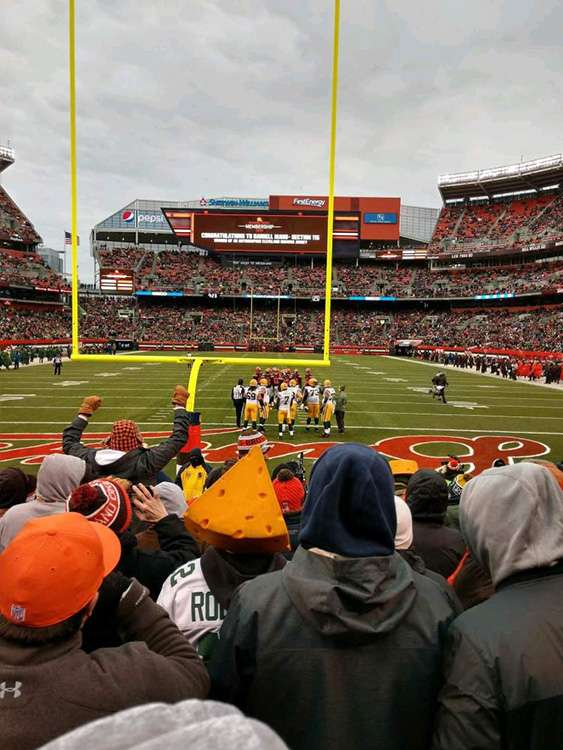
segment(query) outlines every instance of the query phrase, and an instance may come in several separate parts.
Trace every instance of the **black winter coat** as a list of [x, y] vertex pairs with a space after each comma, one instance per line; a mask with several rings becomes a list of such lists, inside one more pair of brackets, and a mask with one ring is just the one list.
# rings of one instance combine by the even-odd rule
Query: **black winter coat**
[[413, 519], [413, 544], [417, 554], [422, 558], [427, 568], [447, 578], [456, 570], [465, 551], [465, 543], [460, 532], [441, 523]]
[[65, 454], [75, 456], [86, 461], [88, 480], [111, 475], [126, 479], [134, 483], [142, 482], [152, 484], [156, 483], [156, 476], [178, 453], [187, 441], [189, 426], [194, 418], [194, 414], [182, 408], [175, 408], [174, 413], [174, 422], [172, 434], [158, 445], [147, 448], [140, 447], [130, 451], [110, 463], [100, 462], [105, 449], [88, 447], [81, 442], [84, 430], [88, 424], [88, 420], [79, 415], [63, 432], [63, 450]]
[[[174, 515], [169, 515], [153, 526], [158, 538], [160, 550], [151, 551], [138, 548], [135, 535], [127, 532], [120, 537], [122, 554], [117, 570], [126, 576], [136, 579], [148, 588], [151, 597], [155, 602], [167, 577], [184, 563], [199, 557], [200, 553], [198, 545], [185, 529], [182, 519]], [[83, 650], [90, 652], [96, 649], [122, 645], [122, 638], [113, 609], [107, 610], [104, 597], [100, 597], [91, 617], [87, 620], [83, 629]]]
[[450, 627], [448, 635], [447, 684], [441, 693], [437, 727], [432, 748], [436, 750], [553, 750], [563, 747], [563, 686], [562, 665], [563, 641], [563, 562], [555, 566], [517, 574], [500, 583], [494, 596], [487, 601], [463, 613]]
[[428, 750], [440, 686], [442, 640], [447, 625], [458, 609], [454, 598], [428, 578], [417, 573], [397, 554], [387, 557], [332, 559], [298, 547], [293, 560], [282, 571], [261, 576], [242, 586], [236, 593], [220, 633], [220, 638], [209, 667], [214, 698], [236, 704], [247, 714], [269, 724], [293, 750], [364, 750], [368, 748]]
[[183, 520], [176, 515], [170, 514], [154, 525], [153, 529], [157, 533], [160, 549], [154, 551], [144, 550], [137, 546], [136, 537], [128, 532], [121, 536], [122, 555], [117, 569], [128, 577], [133, 577], [149, 589], [151, 597], [156, 601], [165, 580], [179, 567], [186, 562], [200, 557], [201, 553], [197, 544], [185, 528]]
[[427, 568], [447, 578], [455, 571], [464, 554], [466, 545], [461, 534], [457, 529], [446, 526], [445, 522], [448, 503], [448, 487], [444, 478], [434, 470], [421, 469], [412, 476], [407, 486], [406, 500], [413, 516], [413, 545], [417, 553], [423, 560]]

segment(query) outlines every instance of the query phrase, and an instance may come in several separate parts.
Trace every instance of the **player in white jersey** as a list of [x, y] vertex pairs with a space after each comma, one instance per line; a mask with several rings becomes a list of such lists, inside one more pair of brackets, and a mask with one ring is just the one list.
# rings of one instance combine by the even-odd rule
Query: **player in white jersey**
[[293, 391], [289, 389], [287, 383], [281, 382], [280, 389], [277, 399], [278, 403], [278, 425], [279, 437], [282, 438], [287, 426], [289, 427], [289, 433], [291, 437], [294, 434], [291, 421], [291, 410], [293, 402], [295, 398]]
[[303, 401], [307, 408], [306, 431], [309, 431], [312, 419], [314, 422], [315, 426], [314, 428], [316, 432], [319, 426], [320, 406], [320, 393], [316, 378], [310, 378], [304, 390]]
[[258, 408], [259, 410], [257, 393], [258, 383], [253, 377], [249, 382], [249, 386], [245, 388], [245, 398], [244, 421], [244, 429], [247, 429], [250, 421], [253, 429], [256, 430], [258, 421]]
[[292, 392], [294, 396], [294, 399], [291, 406], [290, 417], [290, 435], [293, 436], [299, 406], [302, 402], [303, 396], [302, 392], [298, 384], [296, 379], [290, 379], [288, 390]]
[[259, 411], [259, 429], [261, 432], [265, 432], [265, 424], [268, 418], [270, 409], [270, 393], [268, 385], [268, 380], [265, 378], [261, 378], [257, 391], [257, 395]]
[[335, 397], [336, 393], [334, 388], [333, 388], [330, 380], [324, 380], [324, 386], [323, 397], [321, 409], [321, 417], [323, 424], [323, 431], [325, 436], [329, 436], [331, 431], [331, 420], [334, 413], [335, 405]]

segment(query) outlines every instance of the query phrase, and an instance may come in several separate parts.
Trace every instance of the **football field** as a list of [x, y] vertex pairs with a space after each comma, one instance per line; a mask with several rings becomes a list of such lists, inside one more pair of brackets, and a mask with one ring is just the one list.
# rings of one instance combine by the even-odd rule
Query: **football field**
[[[526, 457], [541, 456], [560, 462], [563, 457], [563, 391], [448, 368], [448, 405], [436, 401], [428, 393], [431, 377], [440, 367], [409, 360], [386, 357], [333, 357], [333, 367], [312, 369], [319, 382], [329, 377], [335, 389], [345, 383], [348, 393], [345, 434], [339, 435], [334, 426], [329, 439], [314, 431], [305, 432], [305, 413], [300, 411], [294, 438], [278, 441], [276, 411], [271, 412], [266, 433], [273, 445], [269, 457], [278, 461], [302, 452], [307, 462], [317, 457], [335, 441], [355, 441], [372, 445], [389, 457], [415, 458], [421, 466], [436, 466], [449, 454], [457, 455], [479, 472], [499, 457], [516, 461]], [[103, 398], [103, 406], [91, 420], [84, 436], [97, 445], [108, 433], [114, 420], [121, 418], [136, 419], [147, 442], [153, 444], [169, 434], [172, 422], [170, 396], [176, 383], [188, 383], [188, 365], [141, 363], [131, 354], [131, 363], [75, 362], [64, 361], [62, 375], [54, 378], [50, 364], [0, 372], [0, 467], [22, 464], [34, 471], [45, 455], [60, 449], [61, 432], [76, 414], [83, 396], [97, 394]], [[199, 376], [196, 407], [201, 413], [204, 448], [209, 462], [220, 462], [234, 454], [237, 435], [230, 392], [239, 376], [247, 383], [254, 371], [253, 366], [204, 365]]]

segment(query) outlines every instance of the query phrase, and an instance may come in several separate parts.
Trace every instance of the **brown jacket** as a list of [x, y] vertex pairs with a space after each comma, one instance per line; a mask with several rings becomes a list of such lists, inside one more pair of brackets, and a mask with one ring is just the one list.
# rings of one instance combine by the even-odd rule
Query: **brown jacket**
[[118, 614], [120, 627], [130, 642], [118, 648], [96, 650], [89, 654], [81, 651], [81, 634], [58, 644], [39, 647], [23, 647], [0, 638], [0, 745], [3, 750], [32, 750], [78, 726], [129, 707], [154, 701], [173, 703], [188, 698], [206, 698], [209, 688], [209, 679], [205, 668], [193, 648], [162, 609], [147, 596], [148, 591], [135, 582], [121, 603]]

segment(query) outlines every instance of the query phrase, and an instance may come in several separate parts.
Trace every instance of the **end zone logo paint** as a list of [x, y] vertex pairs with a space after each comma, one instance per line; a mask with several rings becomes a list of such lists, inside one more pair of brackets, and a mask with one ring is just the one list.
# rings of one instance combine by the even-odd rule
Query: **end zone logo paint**
[[135, 218], [135, 212], [131, 210], [127, 210], [122, 212], [122, 216], [121, 217], [124, 222], [129, 223], [133, 222]]
[[[468, 464], [472, 472], [478, 473], [490, 467], [495, 459], [502, 458], [509, 464], [524, 458], [536, 458], [547, 454], [551, 451], [544, 443], [515, 435], [479, 436], [471, 438], [452, 435], [413, 435], [385, 438], [370, 446], [388, 458], [415, 459], [421, 468], [437, 468], [447, 456], [430, 455], [433, 444], [457, 444], [456, 453], [464, 464]], [[0, 433], [0, 462], [17, 461], [24, 465], [39, 465], [46, 455], [61, 452], [61, 433]], [[211, 428], [202, 430], [203, 453], [208, 462], [217, 463], [236, 457], [236, 438], [239, 431], [234, 428]], [[297, 443], [269, 441], [272, 446], [268, 454], [268, 458], [283, 458], [302, 453], [306, 459], [315, 460], [327, 449], [339, 443], [328, 441]], [[100, 447], [108, 432], [86, 434], [83, 439], [85, 443], [94, 447]], [[234, 440], [229, 444], [214, 448], [206, 438], [232, 433]], [[144, 432], [143, 436], [152, 442], [168, 437], [170, 432]], [[24, 447], [17, 447], [17, 442], [34, 442]]]

